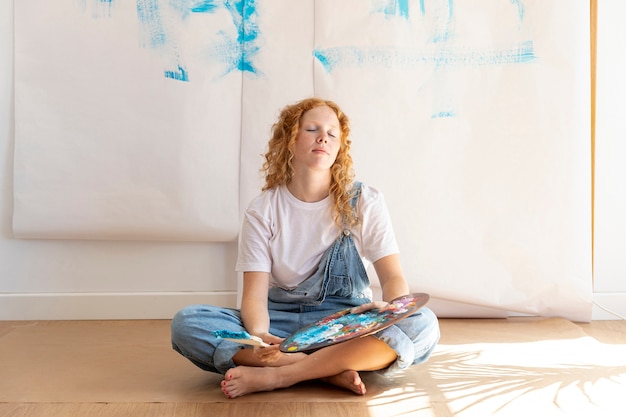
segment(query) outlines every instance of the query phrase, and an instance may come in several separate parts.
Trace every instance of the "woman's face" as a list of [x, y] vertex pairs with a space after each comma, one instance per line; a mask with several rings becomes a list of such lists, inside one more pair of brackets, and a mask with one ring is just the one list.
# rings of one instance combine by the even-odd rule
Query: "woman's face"
[[334, 111], [329, 106], [319, 106], [304, 113], [301, 118], [299, 129], [295, 144], [293, 163], [296, 170], [303, 168], [319, 170], [329, 170], [335, 161], [341, 144], [341, 130], [339, 121]]

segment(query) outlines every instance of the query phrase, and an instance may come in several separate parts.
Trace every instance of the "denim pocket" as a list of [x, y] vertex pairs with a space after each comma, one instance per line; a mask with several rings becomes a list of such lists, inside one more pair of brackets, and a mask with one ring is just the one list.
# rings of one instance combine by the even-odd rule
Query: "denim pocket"
[[354, 291], [352, 283], [352, 279], [348, 276], [344, 275], [330, 275], [328, 279], [327, 287], [326, 292], [326, 296], [343, 297], [351, 297]]

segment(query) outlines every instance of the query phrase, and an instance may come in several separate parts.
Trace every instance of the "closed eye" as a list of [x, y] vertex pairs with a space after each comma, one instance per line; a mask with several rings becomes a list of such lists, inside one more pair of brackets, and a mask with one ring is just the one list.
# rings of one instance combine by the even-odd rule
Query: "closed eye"
[[[338, 132], [331, 130], [332, 131], [327, 131], [327, 135], [331, 137], [336, 139], [338, 136]], [[319, 128], [317, 127], [308, 127], [304, 129], [306, 130], [305, 131], [314, 133], [319, 131]]]

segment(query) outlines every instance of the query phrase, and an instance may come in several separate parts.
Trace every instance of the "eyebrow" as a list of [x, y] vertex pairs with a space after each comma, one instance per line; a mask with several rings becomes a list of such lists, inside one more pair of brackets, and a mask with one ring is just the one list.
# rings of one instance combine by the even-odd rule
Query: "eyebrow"
[[[311, 123], [321, 125], [319, 124], [324, 124], [316, 120], [305, 120], [307, 121], [301, 120], [300, 124]], [[340, 125], [335, 124], [331, 124], [330, 127], [339, 129], [340, 127]]]

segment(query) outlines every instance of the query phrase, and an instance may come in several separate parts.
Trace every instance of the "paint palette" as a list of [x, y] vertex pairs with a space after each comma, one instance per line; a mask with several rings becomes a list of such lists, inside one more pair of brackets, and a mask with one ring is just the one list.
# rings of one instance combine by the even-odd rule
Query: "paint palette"
[[352, 308], [340, 311], [321, 319], [316, 322], [301, 329], [283, 341], [280, 345], [280, 350], [287, 353], [302, 352], [317, 349], [360, 337], [368, 336], [386, 328], [416, 312], [428, 302], [430, 295], [423, 293], [415, 293], [399, 297], [393, 300], [386, 306], [380, 309], [374, 309], [357, 314], [351, 313]]

